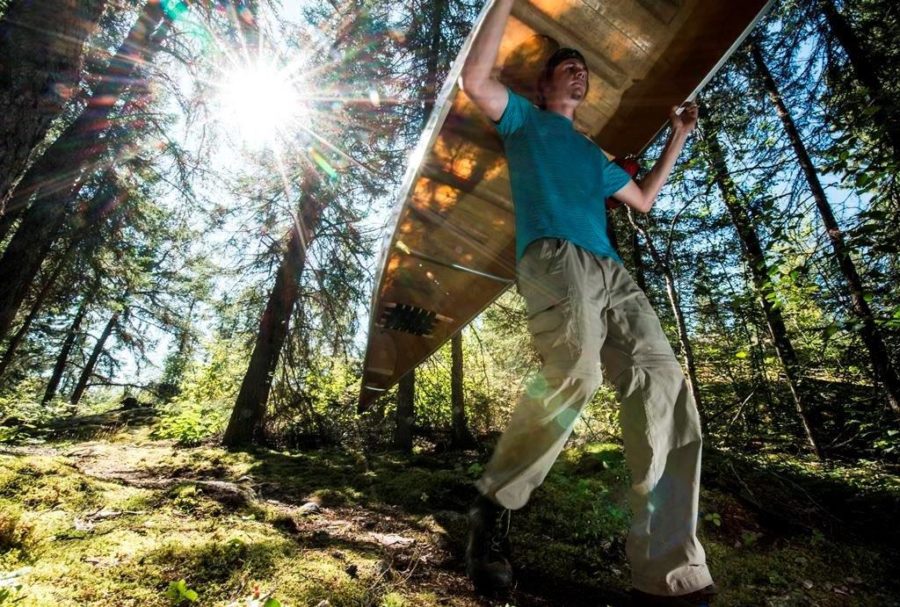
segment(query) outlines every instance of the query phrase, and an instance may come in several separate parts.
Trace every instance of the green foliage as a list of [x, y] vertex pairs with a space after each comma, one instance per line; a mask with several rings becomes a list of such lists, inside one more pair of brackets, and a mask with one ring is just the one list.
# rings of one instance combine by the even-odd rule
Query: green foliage
[[192, 362], [188, 367], [178, 396], [161, 407], [161, 417], [153, 433], [154, 437], [175, 439], [181, 446], [195, 445], [218, 434], [224, 430], [246, 366], [246, 350], [235, 340], [228, 341], [219, 339], [208, 344], [208, 360], [204, 362]]
[[0, 442], [7, 442], [15, 440], [18, 435], [26, 435], [38, 426], [71, 413], [71, 409], [68, 404], [58, 399], [52, 401], [45, 406], [41, 402], [44, 385], [42, 379], [38, 377], [29, 377], [12, 385], [8, 385], [0, 391], [0, 421], [10, 417], [19, 419], [21, 423], [14, 426], [0, 426]]
[[14, 605], [25, 600], [26, 596], [22, 595], [16, 596], [22, 590], [23, 586], [21, 585], [17, 585], [10, 588], [0, 588], [0, 605]]
[[324, 414], [336, 405], [345, 403], [350, 395], [358, 386], [358, 377], [355, 370], [342, 358], [335, 357], [324, 360], [320, 369], [311, 370], [306, 374], [304, 382], [304, 393], [314, 405], [318, 413]]
[[709, 522], [717, 527], [721, 527], [722, 523], [720, 514], [712, 511], [711, 513], [707, 513], [703, 516], [703, 520]]
[[200, 494], [196, 485], [188, 484], [178, 488], [174, 491], [175, 496], [172, 502], [175, 507], [181, 510], [189, 513], [195, 511], [200, 504], [199, 496]]
[[285, 444], [302, 448], [312, 444], [318, 445], [353, 444], [357, 441], [357, 426], [356, 405], [359, 387], [358, 365], [342, 356], [320, 356], [307, 362], [303, 369], [295, 370], [299, 376], [296, 385], [275, 385], [273, 399], [277, 403], [275, 416], [270, 425], [271, 431]]
[[[122, 474], [137, 462], [141, 478], [152, 472], [166, 478], [174, 467], [195, 478], [215, 469], [228, 478], [249, 474], [280, 504], [252, 519], [241, 513], [214, 515], [199, 505], [212, 500], [186, 486], [169, 492], [91, 480], [67, 463], [83, 456], [0, 456], [0, 513], [25, 494], [34, 498], [16, 507], [31, 526], [25, 543], [40, 559], [18, 550], [0, 551], [0, 569], [7, 572], [31, 565], [23, 590], [32, 604], [50, 604], [49, 596], [66, 595], [79, 604], [138, 602], [149, 605], [221, 604], [236, 607], [316, 605], [326, 598], [335, 607], [398, 605], [436, 607], [456, 598], [465, 578], [430, 559], [413, 560], [404, 572], [400, 559], [464, 549], [465, 509], [475, 492], [470, 483], [481, 457], [469, 453], [410, 457], [372, 453], [365, 464], [339, 449], [286, 453], [266, 450], [234, 453], [217, 447], [173, 451], [148, 442], [107, 445], [103, 450]], [[776, 597], [802, 587], [806, 602], [827, 605], [888, 605], [895, 588], [891, 531], [880, 528], [864, 543], [855, 534], [870, 518], [891, 510], [900, 494], [895, 475], [877, 465], [833, 467], [785, 456], [727, 460], [715, 452], [706, 454], [701, 511], [719, 516], [700, 526], [701, 539], [723, 590], [722, 603], [752, 606], [762, 589]], [[622, 448], [611, 443], [590, 443], [566, 450], [528, 507], [512, 514], [510, 535], [517, 564], [548, 589], [537, 591], [543, 600], [564, 603], [553, 584], [575, 585], [586, 592], [626, 592], [630, 584], [623, 545], [630, 523], [627, 502], [630, 482]], [[371, 524], [380, 533], [389, 511], [391, 533], [416, 540], [409, 550], [373, 548]], [[341, 492], [343, 502], [327, 502], [315, 517], [284, 511], [327, 490]], [[94, 532], [73, 532], [71, 521], [100, 509], [139, 511], [96, 523]], [[87, 482], [96, 488], [94, 506], [76, 501], [72, 490]], [[723, 489], [735, 480], [740, 473], [740, 491], [760, 499], [761, 509]], [[804, 528], [786, 534], [780, 516], [802, 517]], [[836, 604], [833, 588], [843, 586], [851, 599]], [[434, 574], [450, 577], [436, 594]], [[117, 555], [114, 564], [95, 563], [100, 555]], [[354, 578], [347, 573], [349, 564], [357, 566]]]
[[410, 607], [409, 602], [401, 595], [395, 592], [390, 592], [383, 597], [379, 606], [380, 607]]
[[220, 338], [211, 341], [206, 347], [206, 361], [192, 361], [185, 373], [185, 379], [181, 386], [180, 399], [184, 401], [206, 402], [230, 400], [236, 396], [244, 373], [249, 352], [243, 340], [236, 338], [226, 340]]
[[162, 416], [153, 432], [152, 436], [156, 438], [174, 438], [179, 446], [193, 446], [220, 433], [224, 429], [228, 419], [229, 408], [225, 403], [219, 402], [211, 403], [207, 402], [199, 403], [179, 399], [164, 407]]
[[166, 592], [165, 596], [170, 600], [172, 605], [177, 606], [195, 602], [199, 600], [199, 594], [195, 591], [187, 587], [186, 581], [182, 579], [176, 582], [171, 582]]

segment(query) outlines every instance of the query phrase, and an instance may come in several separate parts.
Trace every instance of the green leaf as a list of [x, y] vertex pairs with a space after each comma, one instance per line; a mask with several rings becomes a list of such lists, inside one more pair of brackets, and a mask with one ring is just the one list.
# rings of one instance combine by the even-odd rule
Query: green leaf
[[281, 607], [281, 603], [275, 599], [273, 598], [268, 598], [263, 605], [263, 607]]
[[171, 582], [166, 592], [166, 597], [178, 603], [184, 600], [194, 602], [198, 600], [199, 596], [197, 592], [188, 588], [185, 579], [182, 579], [176, 582]]
[[740, 359], [745, 359], [749, 357], [749, 352], [746, 350], [740, 350], [735, 354], [735, 358]]
[[184, 579], [182, 579], [177, 582], [171, 582], [166, 592], [166, 597], [174, 600], [178, 599], [182, 596], [183, 592], [186, 587], [186, 583]]

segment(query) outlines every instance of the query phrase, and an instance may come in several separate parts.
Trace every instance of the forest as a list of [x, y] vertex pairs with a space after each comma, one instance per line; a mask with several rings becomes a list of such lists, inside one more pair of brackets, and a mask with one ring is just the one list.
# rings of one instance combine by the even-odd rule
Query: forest
[[[510, 413], [539, 367], [521, 297], [512, 288], [364, 412], [357, 408], [379, 256], [405, 172], [455, 60], [485, 3], [478, 0], [0, 0], [0, 605], [186, 605], [350, 607], [628, 605], [629, 575], [624, 543], [630, 519], [618, 400], [605, 384], [582, 414], [561, 457], [528, 507], [512, 513], [509, 534], [519, 582], [507, 596], [481, 596], [465, 577], [466, 507]], [[724, 606], [900, 606], [900, 532], [891, 521], [900, 507], [900, 5], [895, 0], [777, 0], [699, 95], [700, 121], [651, 213], [608, 210], [611, 233], [626, 267], [651, 301], [683, 368], [701, 416], [704, 445], [699, 530]], [[649, 170], [663, 146], [665, 131], [638, 156], [643, 172]]]

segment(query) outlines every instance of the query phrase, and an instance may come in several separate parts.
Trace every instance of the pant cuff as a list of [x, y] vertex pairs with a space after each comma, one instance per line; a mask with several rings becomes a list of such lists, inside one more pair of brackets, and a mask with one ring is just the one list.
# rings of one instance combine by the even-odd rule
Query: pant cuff
[[517, 510], [524, 506], [526, 500], [512, 501], [504, 499], [501, 488], [492, 487], [486, 479], [482, 477], [473, 484], [482, 496], [492, 501], [500, 507], [511, 510]]
[[684, 575], [670, 576], [668, 580], [641, 576], [640, 574], [632, 573], [632, 584], [635, 589], [645, 593], [661, 596], [678, 596], [688, 594], [705, 588], [713, 584], [712, 578], [707, 566], [703, 565], [692, 565], [688, 567], [689, 571]]

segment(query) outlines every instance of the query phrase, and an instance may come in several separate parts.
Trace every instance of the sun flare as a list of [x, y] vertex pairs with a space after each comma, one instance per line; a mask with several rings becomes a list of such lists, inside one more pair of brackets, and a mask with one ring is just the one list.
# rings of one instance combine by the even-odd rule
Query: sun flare
[[305, 101], [299, 92], [299, 83], [295, 74], [263, 61], [252, 64], [247, 64], [235, 67], [225, 72], [218, 90], [219, 121], [225, 129], [236, 134], [243, 143], [255, 148], [273, 146], [279, 137], [290, 133], [294, 124], [308, 112]]

